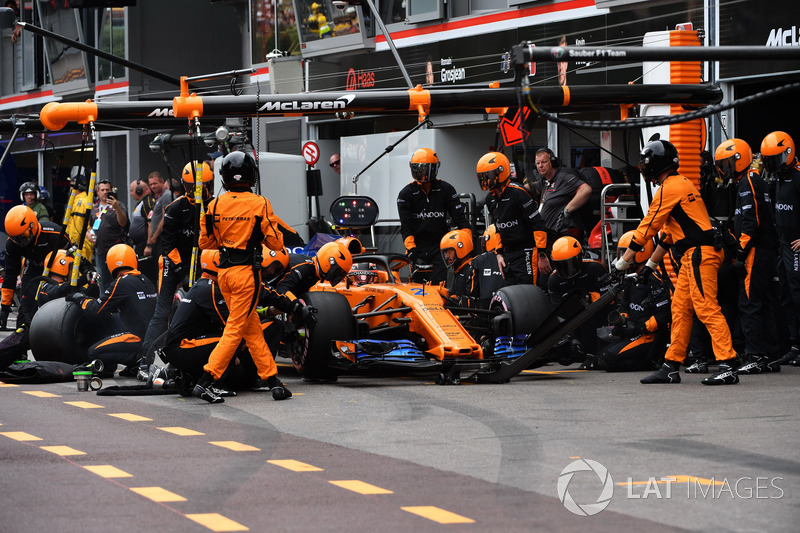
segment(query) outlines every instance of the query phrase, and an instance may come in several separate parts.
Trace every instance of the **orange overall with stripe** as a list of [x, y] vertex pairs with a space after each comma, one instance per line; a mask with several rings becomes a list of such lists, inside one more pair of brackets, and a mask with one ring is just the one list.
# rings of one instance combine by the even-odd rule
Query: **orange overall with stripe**
[[685, 359], [692, 327], [692, 318], [695, 313], [706, 326], [711, 337], [715, 357], [718, 361], [731, 359], [736, 356], [732, 346], [730, 331], [717, 301], [718, 271], [723, 259], [723, 252], [714, 248], [714, 232], [706, 207], [696, 187], [684, 176], [674, 173], [666, 177], [655, 194], [647, 214], [636, 230], [630, 248], [636, 251], [641, 250], [646, 240], [655, 237], [663, 228], [662, 246], [670, 247], [682, 258], [671, 306], [672, 319], [671, 342], [664, 359], [681, 363]]
[[262, 241], [271, 249], [283, 248], [283, 239], [276, 223], [276, 218], [267, 199], [249, 192], [235, 192], [231, 191], [216, 198], [209, 204], [205, 221], [201, 225], [199, 244], [202, 249], [219, 249], [221, 254], [218, 283], [229, 310], [229, 315], [221, 338], [204, 368], [216, 380], [222, 376], [240, 343], [244, 340], [257, 367], [259, 375], [263, 380], [277, 373], [277, 366], [264, 338], [259, 318], [255, 311], [260, 284], [260, 252]]

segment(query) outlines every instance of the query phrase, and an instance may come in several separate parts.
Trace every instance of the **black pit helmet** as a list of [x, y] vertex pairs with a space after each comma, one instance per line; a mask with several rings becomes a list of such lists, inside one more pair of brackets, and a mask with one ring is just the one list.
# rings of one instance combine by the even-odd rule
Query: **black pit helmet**
[[228, 190], [247, 190], [251, 188], [255, 185], [258, 173], [256, 163], [252, 156], [242, 151], [234, 151], [223, 158], [220, 173], [222, 177], [224, 187]]
[[640, 154], [640, 159], [639, 168], [644, 178], [652, 182], [657, 183], [659, 176], [666, 171], [677, 170], [679, 166], [679, 159], [678, 152], [675, 146], [668, 141], [660, 140], [654, 140], [647, 143], [642, 150]]

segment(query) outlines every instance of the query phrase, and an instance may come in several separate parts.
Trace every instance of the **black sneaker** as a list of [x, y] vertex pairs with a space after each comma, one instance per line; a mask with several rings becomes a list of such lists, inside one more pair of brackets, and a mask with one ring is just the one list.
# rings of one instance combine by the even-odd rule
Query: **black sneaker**
[[204, 372], [203, 376], [199, 380], [192, 390], [192, 395], [209, 403], [215, 404], [224, 402], [224, 398], [216, 394], [214, 387], [214, 381], [212, 376], [208, 372]]
[[787, 363], [795, 367], [800, 366], [800, 354], [797, 354], [799, 355]]
[[125, 377], [136, 378], [139, 371], [138, 365], [131, 365], [120, 371], [119, 374], [120, 377]]
[[680, 374], [679, 372], [680, 364], [673, 361], [665, 361], [657, 371], [650, 375], [640, 380], [641, 384], [680, 383], [681, 381]]
[[597, 360], [596, 356], [593, 354], [587, 354], [583, 362], [579, 367], [579, 369], [584, 370], [600, 370]]
[[760, 374], [762, 371], [762, 361], [763, 357], [758, 355], [747, 355], [739, 369], [737, 370], [737, 374], [748, 375]]
[[781, 366], [777, 360], [772, 360], [766, 357], [761, 361], [762, 365], [762, 373], [773, 373], [781, 371]]
[[275, 374], [267, 379], [267, 384], [272, 394], [274, 400], [284, 400], [289, 398], [293, 395], [289, 390], [280, 380]]
[[[779, 365], [788, 364], [792, 364], [792, 361], [795, 360], [800, 359], [800, 348], [796, 347], [797, 346], [792, 346], [790, 350], [776, 361]], [[792, 366], [800, 366], [799, 364]]]
[[690, 374], [706, 374], [709, 372], [708, 365], [707, 361], [697, 361], [685, 368], [684, 372]]
[[737, 384], [739, 381], [736, 368], [736, 359], [729, 360], [720, 362], [719, 370], [717, 372], [702, 380], [701, 383], [707, 385], [724, 385]]
[[208, 387], [214, 394], [222, 398], [227, 397], [237, 397], [237, 392], [223, 388], [216, 382]]

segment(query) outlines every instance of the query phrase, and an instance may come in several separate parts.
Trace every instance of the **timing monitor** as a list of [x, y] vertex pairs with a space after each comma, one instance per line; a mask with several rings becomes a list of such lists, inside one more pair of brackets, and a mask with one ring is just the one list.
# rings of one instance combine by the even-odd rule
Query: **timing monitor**
[[338, 198], [331, 204], [330, 211], [331, 219], [336, 226], [347, 228], [366, 228], [372, 226], [378, 218], [379, 212], [378, 206], [372, 198], [365, 196], [343, 196]]

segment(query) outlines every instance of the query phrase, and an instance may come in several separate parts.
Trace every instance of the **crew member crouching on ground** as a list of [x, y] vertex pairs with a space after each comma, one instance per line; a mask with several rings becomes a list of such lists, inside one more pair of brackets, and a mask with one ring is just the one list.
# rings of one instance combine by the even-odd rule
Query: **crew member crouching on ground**
[[[643, 249], [635, 254], [633, 269], [638, 275], [636, 281], [626, 289], [622, 296], [618, 312], [619, 319], [612, 325], [611, 335], [619, 340], [605, 348], [598, 357], [598, 363], [600, 368], [610, 372], [648, 370], [654, 370], [659, 367], [663, 358], [669, 338], [670, 306], [670, 297], [669, 292], [654, 271], [659, 266], [654, 263], [646, 265], [655, 247], [653, 240], [646, 242]], [[621, 256], [628, 247], [633, 236], [633, 232], [628, 232], [619, 237], [617, 254]]]
[[88, 349], [88, 360], [100, 359], [107, 370], [113, 372], [119, 364], [127, 367], [119, 375], [125, 377], [135, 377], [138, 370], [137, 359], [150, 318], [154, 312], [157, 295], [155, 288], [150, 280], [137, 270], [138, 263], [135, 251], [129, 245], [118, 244], [111, 247], [106, 256], [106, 264], [113, 280], [104, 294], [98, 299], [89, 298], [83, 293], [71, 293], [66, 299], [79, 305], [86, 313], [110, 319], [113, 312], [119, 313], [121, 323], [125, 329], [115, 333], [97, 342]]
[[475, 257], [471, 262], [473, 273], [473, 289], [477, 302], [477, 307], [481, 309], [489, 309], [492, 298], [497, 290], [510, 284], [504, 278], [499, 266], [495, 251], [501, 247], [501, 240], [494, 224], [491, 224], [485, 231], [482, 238], [483, 253]]
[[[573, 237], [565, 236], [557, 239], [553, 244], [551, 258], [554, 269], [548, 280], [549, 298], [555, 309], [569, 296], [574, 295], [589, 302], [593, 302], [610, 289], [611, 282], [609, 274], [605, 267], [597, 261], [585, 260], [582, 245]], [[578, 327], [575, 332], [571, 348], [580, 355], [585, 355], [581, 369], [592, 370], [598, 369], [596, 358], [599, 347], [599, 340], [597, 336], [597, 329], [603, 322], [608, 313], [601, 311]]]
[[[75, 259], [64, 250], [58, 250], [52, 264], [48, 277], [42, 277], [36, 295], [36, 300], [39, 307], [52, 300], [77, 292], [79, 288], [70, 286], [70, 277]], [[88, 266], [87, 270], [79, 276], [78, 283], [81, 292], [89, 296], [97, 297], [99, 290], [96, 280], [96, 274], [90, 262], [81, 262], [81, 266]], [[45, 259], [45, 266], [51, 263], [52, 251]], [[95, 280], [91, 282], [87, 280]]]

